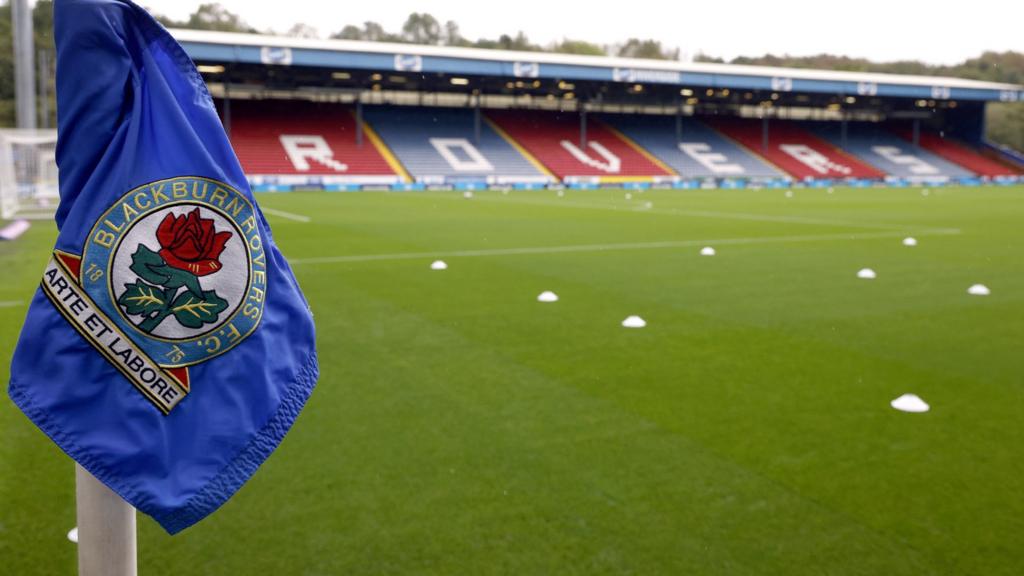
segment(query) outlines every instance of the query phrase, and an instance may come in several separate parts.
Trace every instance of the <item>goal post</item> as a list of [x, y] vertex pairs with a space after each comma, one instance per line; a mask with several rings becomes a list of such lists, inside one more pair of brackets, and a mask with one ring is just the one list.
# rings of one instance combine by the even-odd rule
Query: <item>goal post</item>
[[55, 155], [57, 136], [55, 130], [0, 129], [0, 220], [52, 218], [59, 200], [57, 169]]

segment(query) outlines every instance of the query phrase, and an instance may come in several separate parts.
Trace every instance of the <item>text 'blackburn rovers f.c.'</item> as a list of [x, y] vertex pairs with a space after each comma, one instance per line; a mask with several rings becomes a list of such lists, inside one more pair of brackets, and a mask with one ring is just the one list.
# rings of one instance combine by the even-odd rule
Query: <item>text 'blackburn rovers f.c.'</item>
[[126, 193], [101, 216], [90, 233], [81, 256], [57, 251], [41, 282], [45, 292], [74, 327], [111, 362], [161, 411], [168, 414], [189, 392], [188, 367], [229, 351], [255, 330], [262, 315], [267, 288], [267, 260], [253, 207], [245, 196], [223, 182], [197, 177], [180, 177], [147, 184]]

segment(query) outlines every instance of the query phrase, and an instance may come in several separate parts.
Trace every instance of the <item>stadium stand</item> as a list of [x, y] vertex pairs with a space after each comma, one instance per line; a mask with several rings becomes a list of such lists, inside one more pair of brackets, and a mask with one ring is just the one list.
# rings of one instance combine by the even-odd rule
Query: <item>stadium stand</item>
[[[181, 29], [172, 31], [216, 96], [254, 190], [393, 188], [399, 191], [434, 186], [521, 185], [527, 189], [548, 185], [643, 187], [656, 184], [683, 189], [702, 187], [786, 186], [788, 179], [850, 180], [850, 185], [870, 185], [870, 180], [903, 178], [936, 168], [940, 176], [962, 185], [1024, 181], [1024, 153], [983, 141], [986, 106], [993, 102], [1024, 102], [1023, 85], [948, 77], [751, 66], [698, 62], [652, 62], [642, 59], [343, 40], [326, 40]], [[909, 150], [907, 134], [869, 135], [862, 142], [858, 127], [838, 140], [859, 152], [845, 152], [832, 135], [818, 136], [790, 118], [835, 118], [840, 111], [852, 118], [917, 119], [920, 127], [957, 135], [962, 141], [945, 140], [925, 131]], [[667, 112], [678, 105], [701, 115], [684, 119], [679, 139], [672, 115], [643, 115], [643, 111]], [[769, 123], [748, 117], [757, 105], [769, 112]], [[353, 108], [365, 111], [365, 130], [360, 132]], [[307, 99], [342, 101], [345, 105], [302, 103]]]
[[847, 135], [845, 144], [842, 139], [841, 126], [838, 122], [810, 122], [802, 125], [807, 129], [863, 161], [882, 170], [890, 176], [915, 180], [935, 180], [972, 177], [976, 175], [956, 164], [947, 161], [925, 150], [895, 136], [881, 124], [856, 122], [847, 124]]
[[558, 177], [571, 180], [582, 177], [597, 177], [602, 181], [611, 182], [624, 179], [674, 176], [670, 169], [637, 145], [631, 142], [615, 130], [593, 119], [588, 121], [586, 149], [581, 147], [580, 134], [580, 122], [578, 114], [562, 114], [551, 112], [501, 110], [486, 113], [492, 120]]
[[424, 183], [435, 183], [476, 181], [489, 183], [532, 182], [548, 182], [552, 178], [540, 167], [535, 165], [483, 119], [480, 123], [479, 141], [476, 141], [474, 113], [472, 109], [376, 106], [364, 108], [364, 117], [415, 180]]
[[[966, 144], [950, 138], [946, 138], [938, 133], [923, 130], [919, 132], [918, 142], [921, 147], [980, 176], [993, 177], [1010, 176], [1019, 174], [1022, 172], [988, 157], [971, 148]], [[899, 135], [906, 141], [913, 141], [912, 130], [904, 127], [898, 127], [893, 132]]]
[[711, 178], [776, 178], [784, 175], [762, 160], [697, 120], [689, 117], [681, 119], [681, 138], [677, 138], [675, 116], [655, 116], [614, 114], [601, 116], [601, 120], [616, 128], [684, 177]]
[[982, 140], [979, 150], [983, 155], [1000, 163], [1006, 165], [1019, 174], [1024, 174], [1024, 153], [1013, 149], [1003, 145], [986, 140]]
[[284, 182], [306, 180], [313, 177], [325, 182], [392, 183], [401, 181], [400, 173], [386, 160], [385, 153], [367, 137], [360, 146], [356, 139], [356, 123], [350, 107], [333, 104], [324, 104], [295, 100], [282, 101], [266, 100], [236, 100], [231, 103], [230, 138], [245, 171], [252, 178], [271, 177]]
[[794, 122], [774, 120], [770, 122], [768, 147], [762, 150], [762, 121], [747, 119], [716, 117], [710, 121], [711, 126], [753, 151], [758, 153], [774, 165], [799, 179], [858, 178], [880, 178], [886, 176], [883, 172], [845, 153], [832, 144], [805, 131]]

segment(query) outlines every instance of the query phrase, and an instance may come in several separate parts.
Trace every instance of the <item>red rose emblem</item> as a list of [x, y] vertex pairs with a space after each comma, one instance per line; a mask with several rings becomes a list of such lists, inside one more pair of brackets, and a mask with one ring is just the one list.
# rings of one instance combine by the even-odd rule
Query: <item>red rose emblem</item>
[[199, 208], [195, 208], [191, 213], [179, 216], [168, 214], [159, 225], [157, 232], [157, 238], [161, 247], [159, 254], [169, 266], [189, 272], [197, 276], [209, 275], [219, 270], [222, 266], [218, 259], [225, 248], [226, 243], [232, 236], [231, 232], [215, 232], [214, 220], [201, 218]]

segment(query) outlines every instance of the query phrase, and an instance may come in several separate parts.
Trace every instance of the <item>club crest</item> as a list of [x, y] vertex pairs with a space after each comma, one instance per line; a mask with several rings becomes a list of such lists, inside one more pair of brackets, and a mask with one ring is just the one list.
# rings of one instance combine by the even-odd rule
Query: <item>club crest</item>
[[[187, 368], [230, 351], [256, 329], [262, 316], [267, 287], [267, 263], [255, 211], [246, 197], [225, 183], [197, 177], [182, 177], [146, 184], [125, 194], [98, 219], [91, 231], [81, 256], [58, 252], [43, 278], [43, 289], [58, 308], [80, 332], [166, 414], [189, 392]], [[76, 309], [67, 302], [80, 301]]]

